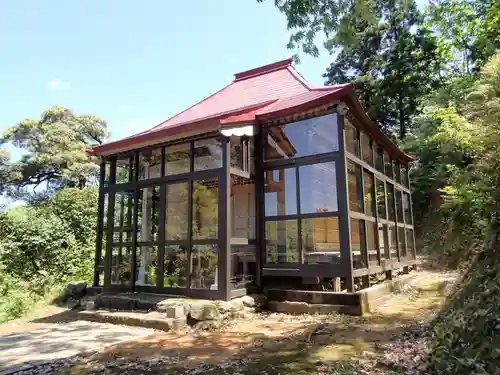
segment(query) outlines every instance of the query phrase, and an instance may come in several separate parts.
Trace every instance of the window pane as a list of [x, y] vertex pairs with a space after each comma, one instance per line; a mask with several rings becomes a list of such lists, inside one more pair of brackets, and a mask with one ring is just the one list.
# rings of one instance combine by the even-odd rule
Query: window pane
[[231, 178], [231, 192], [230, 207], [231, 215], [230, 217], [231, 233], [232, 238], [240, 238], [255, 239], [255, 222], [256, 218], [255, 207], [255, 185], [253, 181], [232, 175]]
[[130, 247], [118, 247], [112, 248], [111, 261], [111, 284], [124, 285], [131, 284], [132, 280], [131, 264], [132, 262], [132, 251]]
[[376, 169], [382, 173], [384, 173], [383, 151], [383, 148], [380, 146], [379, 145], [376, 149], [376, 152], [375, 157], [376, 155], [375, 165]]
[[123, 191], [121, 192], [116, 192], [115, 195], [114, 220], [114, 225], [113, 242], [119, 243], [124, 242], [132, 242], [132, 231], [133, 209], [133, 201], [134, 191]]
[[386, 186], [387, 200], [388, 216], [388, 220], [395, 221], [395, 217], [394, 198], [394, 185], [387, 182]]
[[215, 177], [215, 179], [196, 181], [193, 182], [192, 223], [193, 239], [212, 239], [217, 238], [218, 232], [218, 181]]
[[106, 161], [105, 164], [104, 181], [104, 182], [109, 183], [111, 180], [111, 163], [110, 161]]
[[398, 162], [394, 161], [393, 168], [394, 166], [394, 178], [396, 182], [401, 183], [401, 175], [400, 166]]
[[241, 169], [243, 169], [243, 146], [242, 141], [240, 137], [235, 138], [237, 139], [231, 138], [230, 143], [230, 159], [231, 167], [235, 167]]
[[220, 141], [214, 138], [200, 141], [194, 141], [194, 170], [197, 171], [218, 168], [222, 167], [222, 149]]
[[370, 216], [374, 216], [373, 205], [374, 183], [374, 179], [373, 175], [365, 170], [363, 171], [364, 177], [364, 200], [365, 214]]
[[335, 162], [327, 162], [303, 166], [299, 168], [300, 186], [300, 203], [301, 213], [334, 212], [338, 210], [336, 173]]
[[363, 198], [361, 194], [360, 184], [362, 169], [361, 167], [353, 162], [348, 160], [347, 162], [348, 180], [349, 211], [363, 212]]
[[157, 148], [139, 152], [139, 163], [138, 180], [145, 180], [160, 177], [160, 173], [161, 149]]
[[172, 240], [178, 240], [187, 239], [188, 229], [188, 209], [189, 211], [188, 202], [188, 182], [183, 182], [185, 183], [171, 184], [166, 186], [166, 201], [165, 234], [165, 238], [167, 241]]
[[405, 166], [401, 166], [400, 171], [401, 171], [401, 175], [402, 183], [404, 186], [409, 187], [409, 181], [408, 170]]
[[413, 230], [408, 228], [406, 228], [406, 240], [408, 253], [413, 259], [415, 247], [414, 244], [414, 237]]
[[387, 224], [380, 224], [379, 222], [378, 227], [379, 236], [378, 239], [379, 239], [380, 253], [381, 260], [389, 258], [389, 251], [390, 253], [388, 234], [388, 228]]
[[151, 187], [145, 188], [139, 190], [139, 196], [137, 218], [137, 239], [139, 242], [154, 241], [158, 241], [160, 198], [159, 193], [159, 186], [155, 186]]
[[403, 258], [407, 256], [406, 243], [406, 237], [405, 228], [403, 227], [398, 227], [398, 240], [400, 248], [400, 253]]
[[378, 256], [376, 240], [377, 230], [377, 226], [375, 222], [365, 221], [366, 230], [367, 236], [367, 240], [368, 260], [371, 262], [377, 262], [378, 264]]
[[372, 165], [373, 165], [373, 156], [371, 144], [370, 139], [368, 135], [362, 132], [361, 131], [360, 138], [362, 149], [362, 160], [366, 162], [367, 164]]
[[304, 120], [296, 122], [268, 128], [265, 146], [265, 160], [273, 160], [300, 157], [338, 151], [338, 138], [337, 117], [335, 113], [323, 116]]
[[404, 213], [405, 223], [409, 225], [413, 224], [411, 212], [411, 202], [409, 193], [403, 192], [403, 198], [402, 205]]
[[190, 172], [190, 160], [189, 156], [190, 152], [190, 143], [183, 143], [185, 144], [180, 144], [166, 147], [165, 156], [165, 175], [172, 175]]
[[165, 248], [164, 273], [163, 286], [167, 288], [183, 288], [187, 287], [188, 273], [188, 252], [186, 247], [177, 245], [167, 245]]
[[360, 150], [359, 145], [358, 132], [357, 128], [350, 123], [346, 118], [344, 118], [345, 136], [346, 150], [350, 153], [358, 157], [360, 156], [359, 151]]
[[383, 181], [376, 179], [376, 200], [378, 217], [382, 219], [386, 219], [386, 202], [385, 189], [384, 191], [385, 184]]
[[351, 240], [351, 244], [353, 264], [353, 268], [356, 269], [367, 268], [366, 258], [363, 253], [366, 248], [366, 242], [364, 238], [364, 221], [356, 219], [351, 219], [350, 222]]
[[231, 245], [231, 283], [232, 289], [237, 289], [242, 288], [253, 282], [255, 280], [256, 270], [256, 245]]
[[135, 285], [156, 286], [157, 284], [158, 258], [158, 254], [157, 247], [147, 246], [137, 247], [136, 259], [137, 269], [137, 279]]
[[393, 173], [392, 160], [389, 155], [385, 150], [384, 153], [384, 157], [385, 169], [385, 173], [388, 177], [392, 179], [393, 177]]
[[267, 263], [299, 263], [298, 238], [298, 231], [297, 220], [286, 220], [282, 221], [266, 221], [266, 259]]
[[192, 248], [192, 259], [191, 288], [216, 290], [218, 289], [217, 278], [218, 271], [217, 270], [218, 264], [217, 245], [194, 245]]
[[265, 172], [265, 216], [289, 215], [296, 214], [297, 208], [296, 174], [295, 168], [288, 168]]
[[126, 183], [134, 180], [134, 155], [125, 155], [117, 158], [116, 165], [116, 183]]
[[405, 222], [404, 221], [403, 213], [402, 198], [402, 193], [400, 190], [396, 189], [396, 203], [397, 217], [397, 221], [401, 223]]
[[388, 235], [390, 254], [391, 252], [391, 258], [396, 260], [397, 262], [397, 248], [396, 227], [392, 225], [393, 226], [388, 226], [388, 230], [389, 236]]
[[323, 218], [302, 219], [302, 249], [304, 256], [304, 263], [314, 264], [321, 263], [340, 263], [340, 245], [339, 222], [338, 217]]

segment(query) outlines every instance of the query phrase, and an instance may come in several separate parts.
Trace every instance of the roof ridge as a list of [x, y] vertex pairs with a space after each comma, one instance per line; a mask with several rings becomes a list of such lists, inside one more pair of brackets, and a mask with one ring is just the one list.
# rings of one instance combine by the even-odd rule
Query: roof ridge
[[162, 126], [163, 125], [167, 122], [173, 119], [183, 113], [200, 104], [231, 86], [234, 82], [230, 82], [230, 83], [208, 96], [200, 100], [182, 111], [177, 113], [173, 115], [167, 119], [149, 129], [149, 131], [150, 131], [157, 128]]
[[310, 83], [297, 71], [293, 65], [290, 65], [287, 69], [298, 82], [302, 84], [305, 88], [311, 91], [314, 88], [312, 88]]
[[269, 64], [268, 64], [255, 68], [249, 70], [234, 74], [234, 78], [233, 82], [237, 82], [246, 79], [262, 75], [278, 70], [290, 67], [292, 64], [293, 58], [291, 57], [286, 59]]

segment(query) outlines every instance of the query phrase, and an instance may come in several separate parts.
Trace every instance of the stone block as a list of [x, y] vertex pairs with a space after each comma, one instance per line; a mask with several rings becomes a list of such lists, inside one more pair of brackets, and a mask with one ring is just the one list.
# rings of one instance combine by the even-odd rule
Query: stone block
[[194, 319], [199, 321], [208, 320], [220, 320], [221, 316], [219, 311], [217, 307], [214, 303], [205, 302], [203, 303], [190, 304], [189, 315]]
[[184, 307], [181, 305], [174, 305], [170, 306], [167, 306], [164, 310], [165, 315], [166, 313], [167, 318], [171, 318], [175, 319], [184, 318], [185, 320], [185, 316], [186, 316]]

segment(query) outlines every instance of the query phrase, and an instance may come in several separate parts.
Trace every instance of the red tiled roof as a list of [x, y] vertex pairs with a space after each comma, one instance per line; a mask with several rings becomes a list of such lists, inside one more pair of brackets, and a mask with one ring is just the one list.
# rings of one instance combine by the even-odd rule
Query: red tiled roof
[[181, 136], [203, 133], [217, 130], [223, 124], [254, 121], [256, 119], [269, 119], [283, 116], [311, 109], [317, 106], [341, 99], [348, 94], [353, 94], [353, 86], [349, 84], [330, 86], [315, 86], [308, 83], [292, 66], [292, 57], [278, 62], [235, 74], [234, 80], [228, 85], [192, 106], [150, 129], [124, 139], [97, 146], [90, 152], [94, 154], [110, 154], [145, 145], [158, 143]]

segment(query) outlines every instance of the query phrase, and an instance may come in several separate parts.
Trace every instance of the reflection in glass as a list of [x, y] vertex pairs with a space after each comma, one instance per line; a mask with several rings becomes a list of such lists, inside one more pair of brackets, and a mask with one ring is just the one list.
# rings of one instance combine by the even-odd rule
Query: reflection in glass
[[394, 174], [394, 178], [396, 182], [401, 183], [401, 175], [400, 164], [396, 161], [393, 162]]
[[230, 207], [231, 215], [230, 217], [231, 233], [232, 238], [238, 238], [255, 239], [255, 222], [256, 218], [255, 207], [255, 186], [253, 181], [243, 178], [231, 175], [231, 192]]
[[231, 261], [230, 265], [231, 269], [231, 285], [232, 289], [237, 289], [245, 287], [250, 283], [251, 283], [255, 280], [256, 270], [256, 245], [231, 245]]
[[358, 131], [356, 127], [352, 125], [348, 119], [344, 117], [344, 124], [345, 132], [344, 130], [345, 137], [346, 151], [358, 157], [360, 156], [360, 149], [359, 144]]
[[132, 242], [132, 229], [133, 211], [134, 205], [133, 201], [134, 193], [133, 191], [123, 191], [115, 193], [114, 220], [114, 225], [113, 242], [117, 243], [126, 242]]
[[369, 216], [374, 216], [373, 205], [374, 183], [374, 179], [373, 175], [365, 170], [363, 170], [363, 174], [364, 176], [363, 180], [364, 184], [364, 202], [365, 214]]
[[384, 155], [385, 171], [386, 176], [387, 176], [392, 179], [393, 178], [393, 174], [392, 159], [387, 152], [388, 151], [384, 151]]
[[156, 286], [157, 282], [158, 262], [158, 254], [157, 247], [153, 246], [142, 246], [137, 248], [136, 259], [137, 278], [135, 285]]
[[409, 187], [409, 180], [408, 169], [404, 166], [402, 165], [400, 169], [401, 177], [403, 186]]
[[404, 213], [404, 219], [406, 224], [411, 225], [413, 224], [412, 220], [411, 209], [411, 202], [409, 193], [403, 192], [403, 196], [402, 205]]
[[389, 237], [388, 235], [390, 254], [391, 252], [391, 258], [396, 260], [397, 262], [397, 246], [398, 246], [396, 234], [396, 227], [393, 225], [389, 226], [388, 225], [388, 229]]
[[222, 147], [220, 142], [218, 139], [212, 138], [213, 139], [208, 139], [194, 142], [194, 170], [197, 171], [219, 168], [222, 167]]
[[116, 247], [112, 248], [111, 259], [111, 284], [120, 285], [124, 285], [131, 284], [132, 280], [131, 264], [132, 262], [132, 251], [130, 247]]
[[403, 213], [402, 198], [402, 193], [400, 190], [396, 189], [396, 203], [397, 221], [401, 223], [405, 222], [404, 221]]
[[382, 173], [384, 173], [384, 167], [383, 152], [383, 148], [380, 146], [379, 146], [374, 150], [376, 150], [375, 157], [376, 155], [375, 165], [376, 169]]
[[301, 228], [302, 232], [302, 249], [304, 256], [304, 263], [314, 264], [319, 263], [339, 263], [341, 255], [340, 250], [339, 217], [327, 217], [325, 218], [302, 219], [302, 224]]
[[376, 201], [378, 217], [381, 219], [386, 219], [386, 203], [385, 188], [384, 190], [385, 185], [384, 181], [383, 181], [376, 179]]
[[154, 186], [152, 187], [143, 188], [139, 190], [139, 196], [137, 218], [137, 239], [139, 242], [158, 241], [159, 223], [160, 199], [159, 186]]
[[295, 168], [288, 168], [265, 172], [265, 216], [290, 215], [297, 213], [297, 202], [296, 177]]
[[364, 221], [356, 219], [350, 219], [350, 228], [353, 268], [356, 269], [367, 268], [366, 258], [363, 253], [366, 251], [366, 244], [364, 238]]
[[361, 178], [362, 168], [358, 165], [353, 162], [348, 160], [347, 162], [348, 180], [348, 188], [349, 206], [349, 210], [352, 211], [363, 213], [363, 198], [361, 192], [361, 188], [360, 184]]
[[293, 158], [338, 151], [338, 128], [336, 114], [328, 114], [328, 115], [317, 117], [283, 125], [276, 126], [268, 128], [265, 146], [265, 160], [272, 160]]
[[231, 167], [234, 167], [243, 170], [243, 158], [244, 160], [243, 151], [243, 142], [241, 138], [239, 137], [236, 138], [232, 137], [230, 141], [230, 163]]
[[393, 221], [395, 221], [395, 217], [394, 196], [394, 185], [389, 183], [386, 183], [387, 202], [388, 214], [388, 220]]
[[217, 290], [218, 288], [217, 282], [218, 270], [218, 264], [217, 245], [193, 245], [191, 256], [192, 261], [191, 266], [191, 288]]
[[185, 142], [184, 144], [180, 144], [166, 147], [165, 156], [165, 176], [191, 172], [190, 171], [190, 144]]
[[298, 238], [298, 231], [297, 220], [281, 220], [279, 221], [267, 221], [266, 224], [265, 236], [266, 240], [266, 259], [267, 263], [299, 263]]
[[163, 286], [167, 288], [183, 288], [187, 287], [188, 279], [188, 252], [186, 247], [178, 245], [167, 245], [165, 248], [164, 273], [163, 282]]
[[166, 241], [187, 239], [188, 229], [188, 185], [187, 181], [182, 183], [172, 184], [166, 186], [166, 206], [165, 229], [165, 237]]
[[134, 174], [135, 170], [134, 163], [134, 155], [124, 155], [118, 157], [116, 163], [116, 183], [125, 183], [130, 182], [134, 180]]
[[309, 213], [330, 212], [335, 212], [338, 210], [337, 189], [335, 162], [321, 163], [303, 166], [299, 167], [300, 186], [300, 202], [301, 214]]
[[399, 227], [397, 228], [398, 232], [398, 240], [400, 247], [400, 253], [402, 258], [403, 258], [407, 256], [406, 241], [406, 237], [405, 228], [403, 227]]
[[161, 177], [160, 176], [161, 152], [161, 148], [156, 148], [143, 151], [139, 152], [139, 163], [138, 180], [144, 180]]
[[372, 147], [371, 142], [369, 137], [366, 133], [362, 132], [361, 131], [360, 138], [361, 143], [362, 159], [364, 161], [369, 165], [373, 165], [373, 158]]
[[213, 239], [217, 238], [218, 232], [218, 181], [216, 177], [215, 179], [203, 180], [193, 182], [192, 213], [192, 223], [193, 239]]
[[371, 262], [377, 262], [378, 264], [378, 255], [376, 239], [377, 231], [377, 226], [375, 222], [365, 221], [366, 230], [367, 238], [367, 242], [368, 260]]
[[378, 227], [378, 235], [380, 250], [380, 254], [381, 260], [388, 258], [389, 258], [390, 246], [390, 242], [388, 238], [388, 228], [387, 224], [380, 224], [379, 222]]

